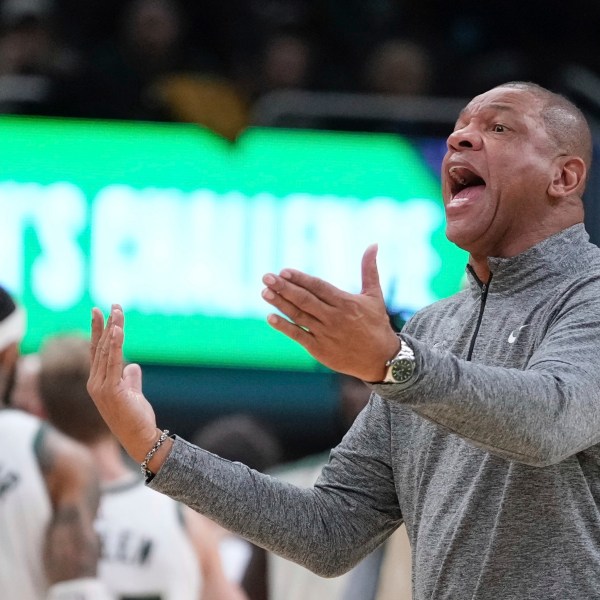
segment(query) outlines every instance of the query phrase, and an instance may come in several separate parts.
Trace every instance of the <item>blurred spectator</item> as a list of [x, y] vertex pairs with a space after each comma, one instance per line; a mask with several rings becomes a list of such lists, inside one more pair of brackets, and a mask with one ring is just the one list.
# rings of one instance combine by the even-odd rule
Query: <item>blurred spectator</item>
[[216, 418], [200, 428], [192, 437], [193, 443], [228, 460], [241, 462], [251, 468], [263, 472], [267, 471], [280, 463], [284, 454], [279, 439], [273, 434], [268, 426], [256, 417], [241, 413], [236, 413]]
[[341, 428], [340, 435], [340, 440], [354, 422], [356, 418], [368, 403], [370, 396], [370, 391], [361, 380], [355, 378], [350, 376], [342, 376], [339, 377], [339, 420]]
[[375, 46], [365, 61], [364, 75], [366, 91], [373, 93], [402, 96], [411, 95], [427, 95], [431, 93], [433, 77], [433, 62], [426, 47], [413, 41], [400, 39], [388, 39]]
[[53, 6], [49, 0], [5, 0], [1, 6], [0, 19], [0, 113], [63, 116], [82, 116], [88, 114], [90, 98], [86, 67], [79, 53], [61, 40], [55, 26]]
[[16, 365], [15, 378], [14, 385], [9, 400], [10, 406], [19, 409], [23, 410], [42, 419], [46, 419], [46, 412], [41, 398], [39, 392], [39, 374], [41, 365], [39, 356], [36, 352], [20, 356]]
[[225, 68], [216, 55], [192, 42], [189, 24], [179, 4], [172, 0], [133, 0], [124, 7], [119, 23], [119, 33], [116, 41], [108, 42], [98, 50], [95, 59], [100, 78], [104, 81], [105, 111], [100, 116], [115, 118], [191, 122], [206, 126], [233, 141], [248, 124], [248, 110], [245, 101], [225, 73]]
[[15, 2], [3, 5], [1, 16], [2, 20], [2, 28], [0, 36], [0, 111], [4, 113], [21, 113], [46, 114], [52, 111], [54, 77], [52, 59], [52, 45], [50, 33], [47, 26], [45, 13], [42, 8], [29, 7], [27, 11], [19, 12]]
[[283, 33], [274, 35], [266, 40], [258, 73], [262, 85], [261, 93], [277, 90], [298, 89], [305, 89], [311, 87], [314, 49], [306, 38], [292, 34]]
[[41, 349], [40, 391], [50, 422], [67, 435], [89, 448], [100, 475], [102, 493], [96, 526], [102, 540], [100, 561], [98, 566], [99, 576], [114, 595], [120, 598], [161, 598], [165, 600], [196, 600], [200, 599], [244, 600], [245, 596], [238, 586], [227, 580], [223, 572], [216, 543], [207, 519], [169, 498], [146, 487], [140, 474], [132, 471], [118, 443], [106, 425], [89, 396], [86, 387], [90, 366], [89, 341], [78, 336], [51, 336]]
[[[265, 423], [254, 417], [244, 414], [232, 414], [217, 418], [200, 428], [192, 438], [193, 443], [228, 460], [240, 462], [253, 469], [263, 472], [269, 471], [281, 462], [283, 454], [281, 443]], [[220, 549], [224, 567], [229, 578], [242, 583], [251, 600], [265, 597], [267, 585], [264, 568], [264, 551], [250, 543], [213, 523], [215, 534], [220, 538]], [[262, 566], [246, 573], [253, 555], [257, 555], [255, 559]]]
[[[307, 91], [314, 91], [318, 88], [319, 66], [321, 58], [318, 54], [318, 47], [310, 37], [294, 31], [280, 30], [267, 36], [261, 46], [261, 50], [252, 66], [241, 79], [242, 83], [251, 99], [255, 110], [258, 102], [265, 101], [286, 104], [286, 92]], [[314, 120], [307, 116], [294, 116], [293, 121], [286, 122], [286, 126], [306, 128], [316, 127]]]
[[24, 309], [16, 304], [13, 298], [4, 288], [0, 286], [0, 406], [7, 406], [14, 385], [16, 365], [20, 354], [20, 344], [25, 331], [26, 318]]
[[400, 36], [407, 33], [404, 15], [404, 3], [393, 0], [374, 0], [367, 2], [360, 0], [348, 0], [344, 3], [337, 0], [322, 0], [314, 5], [313, 30], [319, 45], [318, 86], [322, 90], [351, 92], [359, 90], [361, 86], [360, 75], [360, 66], [364, 58], [378, 41], [394, 36]]

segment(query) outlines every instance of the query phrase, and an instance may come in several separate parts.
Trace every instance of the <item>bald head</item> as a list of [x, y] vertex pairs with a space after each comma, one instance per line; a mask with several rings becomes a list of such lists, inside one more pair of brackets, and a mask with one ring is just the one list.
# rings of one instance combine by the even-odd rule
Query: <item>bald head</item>
[[578, 156], [584, 161], [589, 173], [592, 157], [592, 135], [587, 121], [580, 109], [568, 99], [541, 86], [532, 82], [513, 81], [497, 86], [499, 88], [507, 88], [520, 89], [528, 92], [541, 101], [541, 114], [549, 137], [553, 140], [560, 152], [570, 156]]

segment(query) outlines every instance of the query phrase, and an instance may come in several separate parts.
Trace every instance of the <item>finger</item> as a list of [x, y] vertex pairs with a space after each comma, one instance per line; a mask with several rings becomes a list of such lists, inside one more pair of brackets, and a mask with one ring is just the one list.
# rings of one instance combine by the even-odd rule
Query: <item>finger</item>
[[122, 309], [119, 304], [113, 304], [111, 311], [111, 320], [113, 325], [119, 325], [123, 330], [124, 326], [124, 314]]
[[340, 294], [344, 293], [342, 290], [323, 280], [294, 269], [285, 269], [281, 271], [279, 276], [271, 274], [266, 275], [263, 279], [264, 283], [278, 293], [282, 293], [287, 287], [289, 283], [295, 284], [296, 288], [305, 290], [320, 300], [334, 307]]
[[104, 324], [104, 318], [102, 313], [99, 308], [94, 307], [92, 310], [91, 335], [90, 350], [90, 377], [93, 377], [95, 372], [95, 357], [99, 341], [103, 332]]
[[[346, 293], [319, 279], [297, 271], [285, 269], [280, 276], [269, 274], [262, 278], [267, 287], [281, 296], [287, 301], [305, 313], [321, 321], [324, 313], [327, 309], [339, 305], [342, 297], [347, 296]], [[283, 275], [294, 278], [288, 280]]]
[[381, 289], [380, 280], [376, 260], [378, 248], [378, 244], [373, 244], [368, 246], [363, 255], [361, 266], [362, 280], [362, 293], [368, 295], [383, 298], [383, 293]]
[[124, 367], [123, 372], [123, 379], [127, 387], [128, 387], [140, 392], [142, 391], [142, 372], [141, 368], [138, 364], [134, 363], [130, 363]]
[[111, 310], [106, 326], [99, 343], [99, 348], [96, 354], [99, 356], [99, 374], [104, 382], [108, 376], [109, 361], [111, 349], [113, 343], [114, 329], [115, 325], [119, 325], [122, 330], [123, 324], [123, 312], [113, 304]]
[[122, 379], [123, 367], [123, 359], [122, 350], [124, 335], [122, 326], [123, 322], [119, 315], [122, 317], [121, 311], [114, 311], [115, 319], [115, 323], [113, 324], [107, 361], [106, 378], [106, 383], [109, 389], [113, 389], [117, 387]]
[[97, 383], [101, 385], [104, 379], [106, 370], [106, 356], [108, 353], [108, 348], [106, 345], [106, 341], [111, 327], [112, 319], [112, 311], [109, 315], [105, 327], [101, 321], [97, 324], [98, 330], [102, 332], [96, 345], [93, 362], [91, 367], [90, 384], [95, 386]]
[[314, 338], [311, 332], [306, 330], [299, 326], [276, 314], [269, 314], [267, 317], [267, 321], [271, 327], [287, 336], [298, 343], [310, 352], [314, 344]]
[[321, 322], [319, 319], [307, 313], [294, 304], [285, 299], [281, 294], [277, 294], [271, 288], [265, 288], [262, 293], [262, 297], [270, 304], [277, 309], [295, 324], [313, 331]]

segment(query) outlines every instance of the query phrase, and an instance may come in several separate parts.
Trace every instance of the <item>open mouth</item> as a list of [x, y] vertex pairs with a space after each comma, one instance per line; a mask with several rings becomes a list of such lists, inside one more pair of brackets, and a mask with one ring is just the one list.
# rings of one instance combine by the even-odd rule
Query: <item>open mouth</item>
[[486, 184], [483, 178], [468, 168], [463, 166], [452, 166], [448, 171], [450, 179], [450, 188], [453, 199], [466, 189], [478, 186], [485, 186]]

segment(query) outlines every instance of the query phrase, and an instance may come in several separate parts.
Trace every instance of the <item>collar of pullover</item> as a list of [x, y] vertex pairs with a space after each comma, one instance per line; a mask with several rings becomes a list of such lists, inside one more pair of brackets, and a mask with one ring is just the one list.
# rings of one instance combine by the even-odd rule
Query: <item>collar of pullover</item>
[[[575, 264], [586, 260], [585, 257], [595, 246], [589, 243], [589, 237], [582, 222], [561, 231], [543, 240], [520, 254], [509, 258], [489, 257], [488, 262], [492, 276], [489, 289], [489, 293], [503, 293], [509, 291], [514, 292], [530, 286], [539, 280], [546, 279], [550, 276], [571, 273]], [[475, 276], [471, 270], [467, 269], [469, 288], [474, 295], [479, 295], [481, 291], [481, 283]]]

